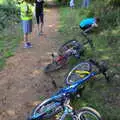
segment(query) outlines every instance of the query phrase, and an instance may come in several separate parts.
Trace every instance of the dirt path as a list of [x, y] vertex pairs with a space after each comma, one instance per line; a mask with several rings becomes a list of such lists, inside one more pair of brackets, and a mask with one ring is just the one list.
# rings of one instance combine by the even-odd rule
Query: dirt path
[[[51, 95], [54, 90], [53, 85], [52, 87], [51, 80], [53, 79], [57, 79], [56, 77], [54, 78], [51, 77], [46, 75], [42, 72], [43, 67], [48, 63], [50, 62], [50, 52], [55, 51], [56, 47], [55, 42], [56, 39], [57, 41], [57, 36], [58, 16], [58, 12], [56, 8], [50, 8], [52, 9], [48, 9], [45, 15], [44, 35], [43, 35], [39, 37], [37, 35], [37, 30], [35, 25], [34, 27], [34, 31], [32, 35], [32, 40], [33, 48], [29, 49], [23, 49], [23, 43], [21, 43], [21, 45], [18, 49], [16, 55], [8, 59], [7, 64], [4, 70], [0, 72], [0, 120], [25, 120], [27, 116], [27, 113], [31, 111], [33, 107], [40, 99], [40, 97], [46, 97], [50, 95]], [[60, 79], [60, 76], [56, 76], [59, 77]]]

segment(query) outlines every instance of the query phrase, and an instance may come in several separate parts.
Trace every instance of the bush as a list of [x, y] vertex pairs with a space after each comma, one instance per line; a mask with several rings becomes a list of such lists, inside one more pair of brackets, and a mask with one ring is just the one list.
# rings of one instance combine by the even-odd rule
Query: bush
[[7, 3], [7, 0], [6, 1], [6, 3], [2, 4], [0, 4], [0, 34], [1, 32], [0, 37], [0, 71], [2, 67], [3, 68], [4, 65], [7, 58], [14, 55], [15, 50], [18, 45], [19, 41], [20, 42], [22, 34], [21, 32], [21, 28], [19, 24], [20, 19], [18, 14], [18, 10], [15, 5], [15, 4], [12, 3], [14, 2], [9, 0]]
[[1, 4], [0, 7], [0, 30], [2, 30], [10, 25], [11, 25], [11, 23], [19, 22], [20, 20], [18, 13], [18, 9], [16, 8], [15, 4], [12, 4], [12, 2], [8, 2], [7, 4]]
[[[119, 108], [120, 102], [120, 94], [119, 89], [120, 83], [119, 85], [120, 74], [119, 76], [120, 70], [119, 63], [120, 59], [119, 55], [120, 51], [120, 43], [119, 39], [120, 27], [120, 8], [118, 7], [112, 7], [116, 4], [110, 4], [110, 0], [92, 0], [90, 4], [90, 7], [86, 9], [75, 7], [74, 9], [70, 10], [70, 8], [66, 7], [60, 9], [61, 18], [60, 19], [60, 24], [61, 22], [60, 28], [62, 39], [60, 40], [66, 41], [72, 39], [73, 37], [80, 41], [81, 43], [84, 38], [82, 40], [82, 36], [80, 36], [80, 30], [78, 29], [74, 29], [73, 30], [74, 26], [78, 26], [80, 21], [85, 18], [90, 17], [99, 16], [101, 19], [100, 25], [97, 29], [98, 31], [96, 35], [96, 31], [91, 34], [89, 34], [89, 38], [91, 38], [95, 47], [95, 52], [90, 49], [89, 50], [89, 46], [86, 47], [87, 49], [84, 56], [80, 58], [80, 61], [86, 60], [90, 58], [94, 57], [99, 60], [106, 60], [109, 64], [109, 71], [112, 71], [109, 74], [111, 79], [110, 84], [106, 84], [103, 77], [99, 75], [98, 79], [96, 78], [93, 88], [90, 88], [88, 85], [83, 93], [84, 95], [80, 100], [74, 101], [73, 100], [73, 104], [78, 110], [80, 106], [89, 106], [93, 107], [100, 112], [100, 113], [103, 117], [104, 120], [119, 120], [120, 118], [120, 112]], [[72, 65], [76, 63], [75, 59], [71, 59], [70, 64]], [[112, 76], [111, 73], [115, 73], [115, 76]], [[80, 1], [76, 0], [76, 3], [80, 3], [78, 2]]]
[[120, 6], [120, 0], [110, 0], [109, 3], [109, 4], [117, 7]]

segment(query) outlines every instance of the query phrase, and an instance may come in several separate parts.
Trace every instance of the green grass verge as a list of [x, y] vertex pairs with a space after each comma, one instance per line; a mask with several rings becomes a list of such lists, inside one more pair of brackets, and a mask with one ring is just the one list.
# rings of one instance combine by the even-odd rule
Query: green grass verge
[[91, 34], [89, 34], [89, 37], [93, 40], [96, 51], [96, 52], [91, 50], [88, 44], [86, 48], [85, 56], [78, 60], [71, 58], [70, 62], [69, 62], [71, 67], [76, 63], [85, 60], [89, 58], [95, 58], [98, 60], [105, 60], [108, 62], [110, 70], [108, 71], [115, 73], [115, 74], [111, 79], [111, 81], [108, 85], [105, 81], [104, 77], [100, 76], [98, 81], [97, 79], [92, 89], [87, 84], [87, 86], [83, 94], [83, 98], [73, 101], [73, 106], [78, 109], [82, 106], [90, 106], [94, 108], [99, 111], [102, 116], [103, 116], [104, 120], [119, 120], [120, 118], [120, 95], [119, 91], [120, 87], [120, 81], [119, 83], [120, 77], [120, 62], [119, 64], [120, 58], [120, 46], [119, 48], [120, 42], [119, 37], [120, 27], [120, 18], [118, 14], [119, 14], [120, 10], [119, 8], [114, 9], [110, 7], [106, 7], [102, 0], [98, 5], [96, 1], [92, 3], [88, 9], [78, 8], [71, 9], [68, 7], [61, 7], [60, 10], [60, 22], [59, 31], [62, 37], [61, 41], [61, 45], [62, 44], [67, 41], [72, 39], [76, 39], [82, 42], [85, 40], [80, 34], [79, 23], [81, 20], [87, 17], [100, 16], [101, 20], [101, 23], [98, 29], [97, 29]]
[[5, 29], [1, 32], [0, 39], [0, 69], [2, 69], [5, 64], [6, 59], [9, 57], [13, 56], [15, 52], [17, 47], [18, 47], [18, 43], [19, 44], [21, 40], [23, 35], [22, 34], [21, 28], [19, 24], [18, 25], [12, 26], [12, 30], [11, 31], [11, 27], [9, 27], [6, 29]]
[[0, 6], [1, 11], [0, 12], [0, 34], [1, 32], [0, 37], [0, 69], [2, 69], [5, 64], [6, 59], [9, 57], [13, 56], [16, 49], [19, 43], [22, 38], [21, 37], [23, 36], [21, 32], [20, 21], [20, 19], [18, 15], [18, 9], [14, 6], [16, 5], [11, 3], [14, 1], [10, 1], [6, 0], [5, 1], [1, 0], [0, 3], [1, 3]]

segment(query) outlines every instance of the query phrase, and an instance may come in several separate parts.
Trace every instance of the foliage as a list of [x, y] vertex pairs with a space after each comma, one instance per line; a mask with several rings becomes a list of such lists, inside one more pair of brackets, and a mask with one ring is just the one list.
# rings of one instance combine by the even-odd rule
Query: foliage
[[68, 5], [69, 4], [69, 0], [54, 0], [58, 3], [60, 4], [58, 5]]
[[8, 26], [12, 24], [10, 23], [14, 23], [15, 21], [15, 23], [21, 21], [19, 19], [18, 10], [14, 4], [11, 4], [13, 3], [9, 1], [7, 4], [0, 4], [0, 30], [2, 30]]
[[109, 4], [114, 6], [119, 7], [120, 5], [120, 0], [109, 0]]
[[[87, 85], [85, 90], [83, 93], [83, 97], [80, 99], [73, 101], [73, 106], [74, 106], [79, 109], [80, 106], [90, 106], [98, 110], [105, 120], [119, 120], [120, 118], [120, 113], [119, 109], [120, 103], [120, 92], [119, 94], [120, 85], [119, 81], [120, 77], [120, 69], [119, 65], [120, 57], [120, 46], [119, 48], [120, 43], [119, 39], [120, 27], [120, 8], [118, 7], [114, 7], [113, 8], [114, 4], [110, 4], [110, 0], [99, 0], [101, 1], [96, 0], [92, 0], [90, 4], [89, 8], [82, 8], [78, 5], [73, 9], [68, 8], [70, 7], [64, 7], [60, 8], [60, 16], [61, 14], [60, 21], [60, 26], [59, 30], [62, 37], [62, 43], [63, 43], [68, 40], [75, 39], [80, 40], [78, 41], [83, 42], [84, 38], [80, 34], [79, 22], [83, 19], [89, 17], [99, 16], [101, 19], [101, 21], [98, 28], [94, 30], [93, 34], [89, 34], [89, 38], [91, 38], [94, 42], [94, 43], [96, 50], [93, 52], [87, 44], [86, 49], [85, 56], [81, 57], [80, 61], [83, 61], [90, 58], [95, 58], [99, 60], [106, 60], [108, 63], [110, 68], [108, 72], [112, 76], [111, 72], [115, 75], [111, 77], [111, 82], [108, 84], [106, 83], [104, 78], [101, 76], [97, 77], [100, 79], [96, 79], [93, 88]], [[70, 61], [71, 65], [75, 64], [76, 60], [73, 59]], [[76, 0], [76, 4], [80, 2]]]
[[19, 23], [20, 21], [18, 13], [18, 9], [16, 8], [15, 4], [13, 4], [14, 1], [5, 0], [7, 1], [5, 2], [6, 1], [2, 2], [5, 4], [0, 4], [0, 33], [1, 31], [0, 38], [0, 69], [4, 66], [6, 59], [7, 58], [14, 55], [14, 53], [18, 43], [20, 42], [22, 33], [21, 34], [21, 29]]

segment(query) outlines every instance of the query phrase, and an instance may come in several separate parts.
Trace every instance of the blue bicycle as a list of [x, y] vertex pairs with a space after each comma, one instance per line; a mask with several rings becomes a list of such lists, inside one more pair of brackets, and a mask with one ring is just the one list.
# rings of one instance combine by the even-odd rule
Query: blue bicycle
[[70, 100], [72, 95], [75, 95], [78, 89], [78, 87], [87, 81], [88, 81], [93, 77], [99, 73], [93, 72], [92, 72], [86, 76], [85, 77], [78, 80], [72, 83], [71, 85], [61, 89], [55, 94], [48, 99], [45, 100], [41, 103], [36, 106], [29, 117], [28, 120], [36, 120], [49, 119], [55, 115], [62, 113], [58, 119], [59, 120], [102, 120], [102, 119], [100, 115], [95, 109], [88, 107], [84, 107], [77, 111], [73, 109], [70, 105]]
[[79, 80], [79, 79], [84, 77], [91, 73], [92, 71], [96, 71], [103, 74], [107, 82], [111, 81], [110, 80], [110, 79], [106, 72], [107, 72], [108, 68], [107, 62], [106, 64], [105, 61], [96, 62], [98, 61], [91, 59], [90, 60], [83, 62], [80, 63], [73, 67], [68, 73], [65, 80], [66, 85], [72, 85], [74, 82]]

